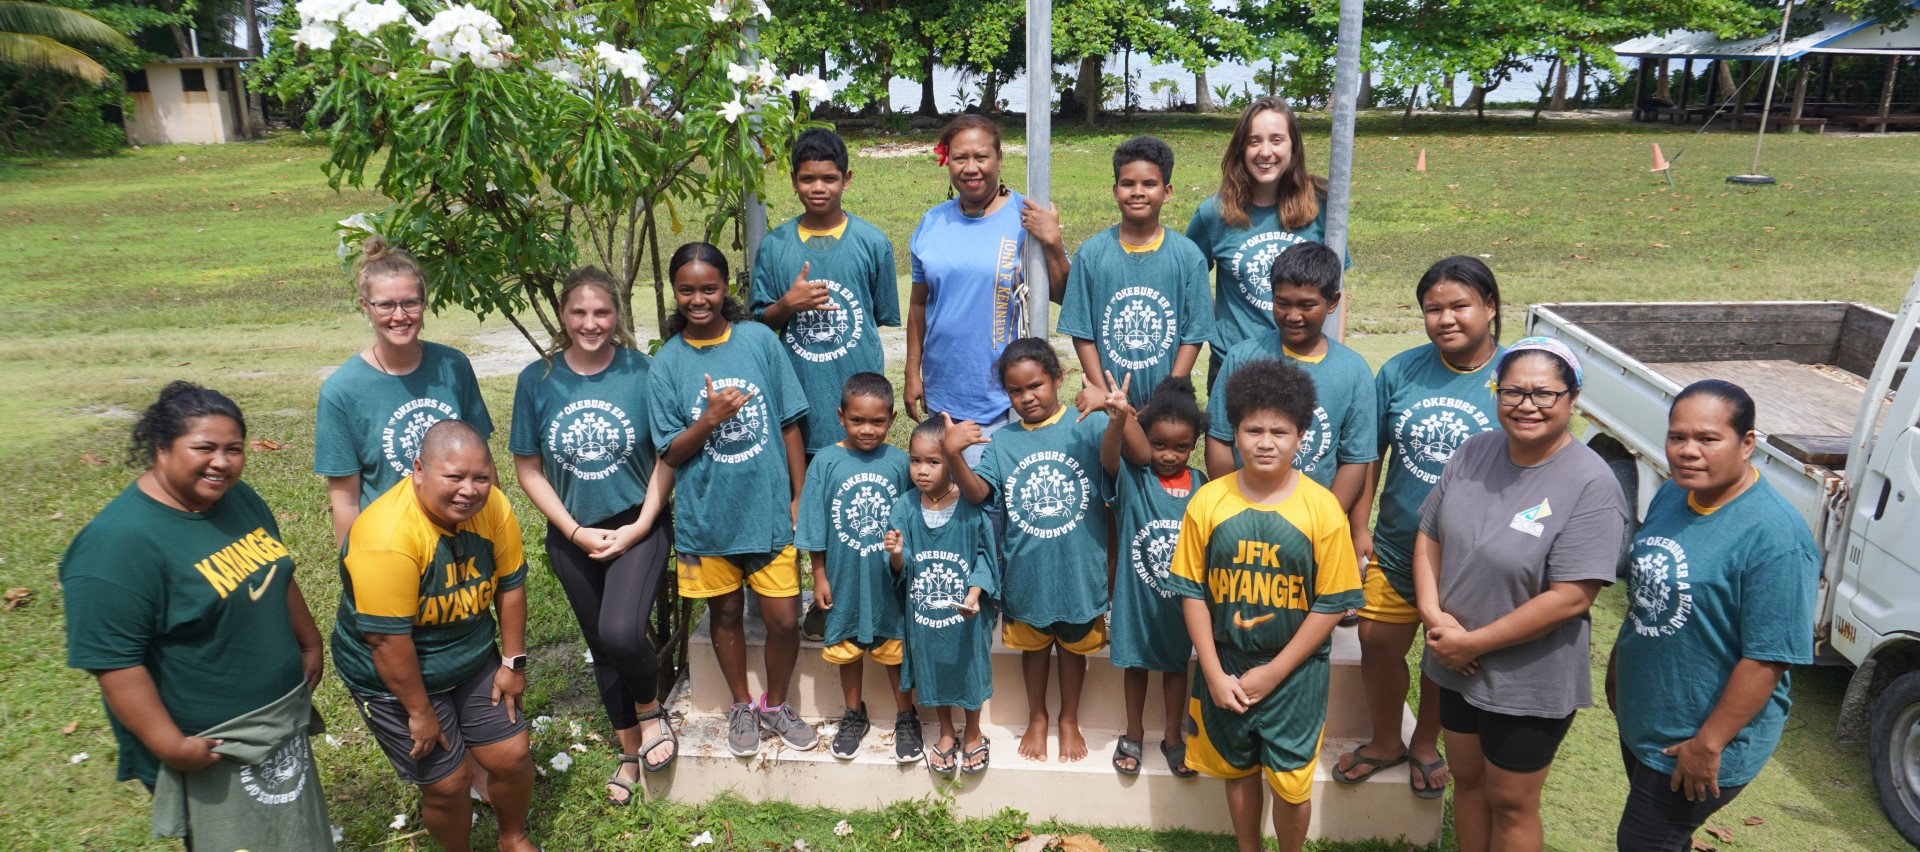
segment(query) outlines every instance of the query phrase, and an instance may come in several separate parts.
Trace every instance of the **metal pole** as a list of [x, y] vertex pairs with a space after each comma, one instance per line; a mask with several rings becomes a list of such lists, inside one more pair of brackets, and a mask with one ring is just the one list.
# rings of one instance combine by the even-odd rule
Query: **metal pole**
[[[758, 195], [747, 195], [743, 200], [743, 214], [744, 247], [743, 280], [749, 280], [758, 249], [768, 232], [767, 208]], [[744, 31], [746, 47], [742, 53], [742, 63], [751, 64], [757, 60], [758, 26], [749, 22]], [[748, 144], [751, 151], [757, 155], [763, 153], [755, 134], [749, 133]], [[756, 130], [759, 126], [759, 121], [757, 117], [751, 119]]]
[[1758, 127], [1752, 165], [1748, 173], [1730, 177], [1728, 181], [1745, 184], [1773, 184], [1773, 179], [1759, 173], [1759, 162], [1780, 64], [1785, 51], [1788, 30], [1795, 0], [1787, 0], [1774, 56], [1770, 67], [1768, 80], [1763, 98], [1763, 108]]
[[[1348, 256], [1348, 232], [1354, 136], [1360, 73], [1361, 35], [1364, 0], [1340, 0], [1339, 23], [1332, 109], [1331, 154], [1328, 175], [1329, 190], [1324, 240], [1345, 262]], [[1345, 292], [1344, 297], [1325, 323], [1325, 333], [1335, 340], [1344, 340], [1347, 307], [1351, 302], [1351, 292]]]
[[[1052, 86], [1051, 27], [1052, 17], [1051, 0], [1027, 0], [1027, 106], [1026, 129], [1027, 159], [1027, 197], [1043, 207], [1050, 202], [1050, 158]], [[1050, 287], [1044, 252], [1033, 240], [1026, 240], [1023, 262], [1026, 291], [1026, 302], [1019, 326], [1022, 336], [1047, 337], [1050, 331], [1049, 308]]]

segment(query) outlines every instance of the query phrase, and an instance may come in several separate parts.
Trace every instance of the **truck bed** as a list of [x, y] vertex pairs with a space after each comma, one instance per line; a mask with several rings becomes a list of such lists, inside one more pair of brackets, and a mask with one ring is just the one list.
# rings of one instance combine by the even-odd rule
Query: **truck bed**
[[1756, 430], [1766, 435], [1831, 436], [1843, 441], [1851, 434], [1864, 390], [1865, 379], [1829, 364], [1802, 364], [1786, 360], [1769, 359], [1743, 361], [1648, 362], [1647, 367], [1682, 387], [1702, 379], [1721, 379], [1741, 386], [1755, 398]]

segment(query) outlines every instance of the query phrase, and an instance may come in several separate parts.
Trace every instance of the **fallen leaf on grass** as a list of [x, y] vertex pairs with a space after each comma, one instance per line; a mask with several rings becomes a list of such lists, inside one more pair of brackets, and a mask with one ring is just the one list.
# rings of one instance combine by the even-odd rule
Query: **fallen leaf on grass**
[[1757, 816], [1750, 816], [1744, 820], [1744, 824], [1748, 826], [1757, 826], [1764, 825], [1766, 821], [1762, 818]]
[[1735, 843], [1735, 838], [1731, 830], [1723, 827], [1708, 827], [1706, 830], [1716, 838], [1724, 843]]
[[284, 449], [288, 446], [288, 444], [271, 440], [272, 439], [257, 438], [249, 442], [251, 448], [256, 451], [263, 452], [269, 452]]
[[1102, 843], [1087, 834], [1077, 834], [1063, 838], [1059, 848], [1065, 852], [1109, 852], [1108, 848]]
[[76, 721], [63, 726], [61, 730], [63, 735], [71, 735], [77, 730], [79, 723]]
[[1691, 848], [1692, 852], [1718, 852], [1718, 848], [1695, 837], [1691, 839]]
[[1058, 839], [1055, 835], [1047, 834], [1043, 835], [1031, 835], [1012, 846], [1013, 852], [1044, 852], [1052, 847]]
[[889, 840], [898, 840], [904, 829], [904, 825], [898, 827], [892, 832], [889, 835]]
[[295, 521], [299, 520], [301, 516], [299, 513], [289, 512], [282, 512], [279, 516], [282, 520], [291, 521]]
[[93, 453], [84, 453], [78, 459], [83, 463], [92, 466], [101, 466], [108, 463], [105, 459]]
[[10, 611], [25, 605], [31, 601], [34, 593], [28, 587], [15, 587], [8, 590], [4, 596], [4, 603], [0, 603], [0, 611]]
[[1664, 249], [1673, 248], [1670, 245], [1662, 243], [1654, 243], [1650, 246], [1657, 249]]
[[64, 518], [64, 512], [56, 512], [46, 517], [45, 520], [52, 521], [60, 520]]

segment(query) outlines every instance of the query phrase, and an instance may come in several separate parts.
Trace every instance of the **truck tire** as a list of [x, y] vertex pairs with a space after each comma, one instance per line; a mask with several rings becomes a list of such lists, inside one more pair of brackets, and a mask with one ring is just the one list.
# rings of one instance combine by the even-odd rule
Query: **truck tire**
[[1631, 457], [1609, 459], [1605, 462], [1621, 487], [1629, 514], [1627, 527], [1628, 543], [1621, 551], [1616, 564], [1616, 577], [1626, 578], [1631, 572], [1631, 541], [1637, 534], [1640, 524], [1637, 495], [1638, 489], [1638, 461]]
[[1920, 671], [1903, 674], [1888, 684], [1873, 707], [1869, 745], [1869, 762], [1879, 801], [1889, 822], [1911, 844], [1920, 847]]

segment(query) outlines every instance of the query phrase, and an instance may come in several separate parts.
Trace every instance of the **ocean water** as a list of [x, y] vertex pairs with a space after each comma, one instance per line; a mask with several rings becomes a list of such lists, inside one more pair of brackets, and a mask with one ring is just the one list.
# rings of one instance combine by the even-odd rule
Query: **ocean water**
[[[1164, 95], [1150, 90], [1152, 81], [1166, 79], [1179, 82], [1180, 102], [1191, 104], [1195, 98], [1193, 74], [1178, 64], [1157, 64], [1145, 55], [1136, 53], [1131, 56], [1131, 69], [1139, 74], [1138, 95], [1142, 108], [1157, 109], [1164, 107]], [[970, 99], [978, 100], [980, 89], [978, 80], [964, 79], [956, 70], [942, 66], [935, 69], [934, 91], [943, 114], [961, 110], [959, 95], [962, 88]], [[1538, 97], [1538, 86], [1546, 77], [1549, 65], [1541, 63], [1515, 75], [1493, 92], [1492, 99], [1500, 101], [1530, 100]], [[1238, 63], [1224, 63], [1207, 70], [1209, 89], [1225, 84], [1238, 92], [1244, 89], [1257, 95], [1264, 91], [1255, 81], [1256, 68]], [[918, 80], [895, 78], [889, 88], [892, 109], [899, 111], [917, 110], [921, 96]], [[1026, 112], [1026, 75], [1022, 73], [1000, 90], [1000, 97], [1009, 102], [1008, 109], [1013, 112]], [[1464, 101], [1473, 85], [1462, 76], [1455, 80], [1454, 104]], [[1106, 61], [1106, 73], [1119, 76], [1126, 65], [1126, 58], [1117, 53]], [[1055, 70], [1069, 75], [1077, 73], [1077, 64], [1058, 65]], [[1121, 95], [1108, 92], [1108, 105], [1119, 104]], [[1575, 81], [1569, 80], [1569, 95]]]

